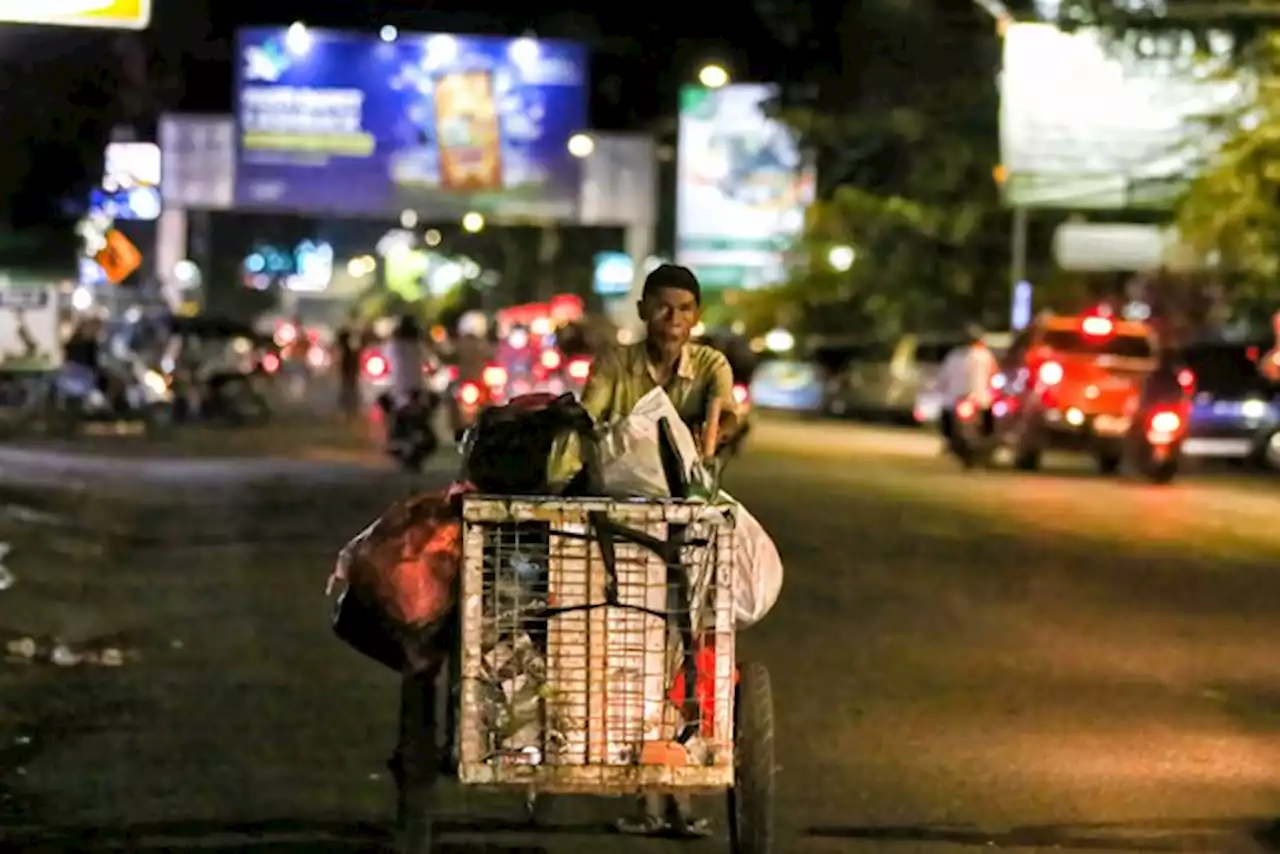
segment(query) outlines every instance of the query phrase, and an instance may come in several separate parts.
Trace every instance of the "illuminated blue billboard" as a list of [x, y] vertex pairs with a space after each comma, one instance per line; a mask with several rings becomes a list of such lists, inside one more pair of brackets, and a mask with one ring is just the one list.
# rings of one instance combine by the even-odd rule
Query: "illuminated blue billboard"
[[393, 215], [410, 208], [426, 218], [454, 217], [473, 209], [499, 216], [569, 218], [577, 215], [580, 167], [566, 147], [570, 136], [587, 128], [587, 55], [582, 45], [525, 38], [405, 34], [386, 41], [366, 34], [307, 29], [297, 25], [288, 29], [250, 29], [239, 32], [236, 89], [237, 157], [236, 206], [248, 209], [308, 213]]

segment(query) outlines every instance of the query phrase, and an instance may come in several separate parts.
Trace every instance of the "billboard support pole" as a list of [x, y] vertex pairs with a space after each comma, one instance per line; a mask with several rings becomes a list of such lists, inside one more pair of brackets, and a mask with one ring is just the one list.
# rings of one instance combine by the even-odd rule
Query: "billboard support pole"
[[1010, 295], [1011, 317], [1016, 300], [1016, 295], [1019, 284], [1027, 279], [1027, 250], [1029, 223], [1028, 210], [1020, 206], [1013, 209], [1011, 241]]

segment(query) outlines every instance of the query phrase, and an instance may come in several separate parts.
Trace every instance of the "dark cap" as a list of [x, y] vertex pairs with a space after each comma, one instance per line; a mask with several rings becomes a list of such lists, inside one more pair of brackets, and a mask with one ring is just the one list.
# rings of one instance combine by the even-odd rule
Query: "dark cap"
[[684, 290], [691, 293], [699, 304], [701, 300], [701, 290], [700, 285], [694, 273], [687, 267], [669, 264], [663, 264], [649, 273], [644, 282], [642, 293], [642, 299], [646, 298], [654, 291], [665, 288]]

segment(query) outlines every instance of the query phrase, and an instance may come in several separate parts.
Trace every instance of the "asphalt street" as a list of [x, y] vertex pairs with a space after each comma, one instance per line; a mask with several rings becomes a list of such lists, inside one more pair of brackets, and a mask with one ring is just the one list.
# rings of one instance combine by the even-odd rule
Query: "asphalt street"
[[[768, 619], [742, 636], [742, 656], [765, 661], [772, 671], [778, 712], [780, 854], [943, 853], [981, 847], [1018, 851], [1261, 851], [1270, 849], [1280, 811], [1280, 480], [1232, 474], [1195, 474], [1166, 487], [1095, 476], [1080, 461], [1049, 459], [1042, 473], [961, 472], [926, 434], [831, 423], [765, 422], [727, 476], [728, 487], [776, 537], [788, 574], [782, 600]], [[0, 634], [51, 634], [125, 652], [124, 666], [67, 668], [0, 662], [0, 849], [23, 851], [158, 851], [297, 852], [378, 850], [392, 797], [383, 764], [394, 732], [395, 680], [330, 637], [323, 588], [336, 549], [366, 523], [375, 506], [339, 502], [312, 485], [282, 511], [315, 519], [314, 539], [279, 549], [243, 543], [76, 558], [52, 555], [46, 533], [14, 536], [9, 565], [19, 582], [0, 594]], [[443, 796], [451, 827], [445, 850], [652, 853], [725, 851], [725, 842], [657, 843], [613, 837], [606, 828], [620, 804], [573, 798], [552, 801], [544, 831], [520, 829], [520, 800], [448, 789]], [[195, 440], [185, 455], [288, 453], [314, 467], [368, 467], [365, 477], [393, 482], [356, 428], [313, 427]], [[264, 462], [243, 459], [202, 468], [250, 471]], [[154, 488], [199, 490], [200, 466], [189, 466], [192, 483]], [[453, 460], [442, 459], [427, 481], [439, 481]], [[712, 800], [704, 808], [719, 819], [723, 804]]]

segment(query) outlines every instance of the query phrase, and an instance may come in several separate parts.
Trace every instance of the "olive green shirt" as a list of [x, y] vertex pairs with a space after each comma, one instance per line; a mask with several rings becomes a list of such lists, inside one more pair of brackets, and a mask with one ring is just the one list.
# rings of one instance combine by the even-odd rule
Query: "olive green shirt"
[[[598, 357], [581, 395], [582, 406], [599, 423], [608, 423], [629, 416], [641, 398], [659, 386], [658, 370], [649, 360], [644, 342], [607, 351]], [[737, 413], [737, 407], [733, 392], [733, 372], [727, 359], [720, 351], [705, 345], [689, 344], [684, 347], [674, 372], [663, 388], [686, 424], [699, 425], [704, 421], [710, 402], [717, 399], [721, 401], [722, 412]]]

